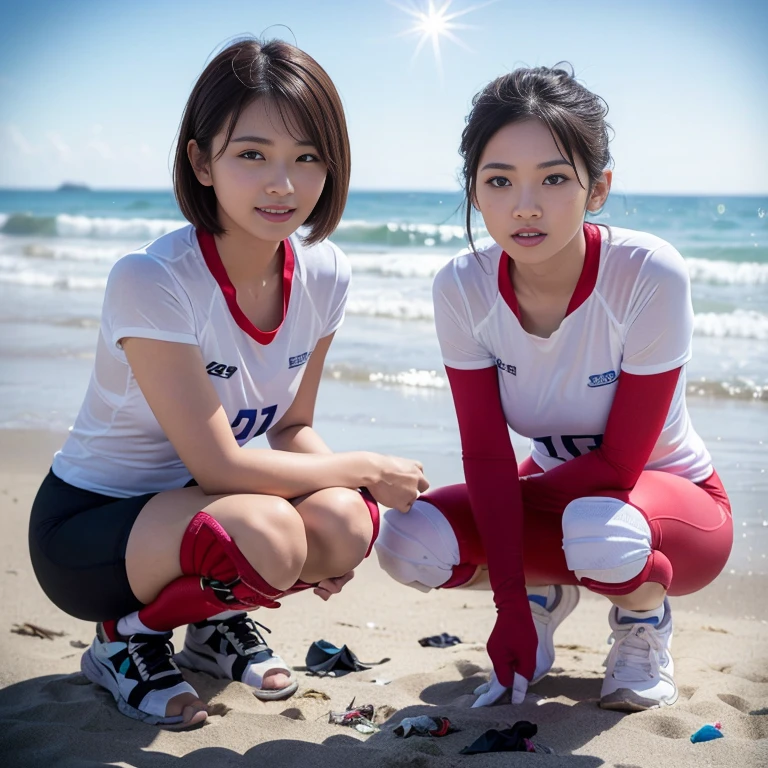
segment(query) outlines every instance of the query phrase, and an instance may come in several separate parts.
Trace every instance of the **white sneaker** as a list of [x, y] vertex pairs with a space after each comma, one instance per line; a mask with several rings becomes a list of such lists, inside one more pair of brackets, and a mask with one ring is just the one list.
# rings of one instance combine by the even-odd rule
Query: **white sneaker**
[[[250, 686], [255, 696], [263, 700], [285, 699], [294, 694], [298, 688], [298, 682], [289, 666], [268, 647], [258, 628], [269, 630], [248, 617], [245, 612], [227, 618], [213, 619], [188, 626], [183, 650], [174, 657], [180, 666], [210, 674], [215, 677], [235, 680]], [[273, 670], [283, 671], [289, 678], [287, 685], [279, 689], [262, 689], [264, 675]]]
[[534, 685], [549, 673], [555, 661], [554, 632], [561, 623], [576, 607], [580, 598], [579, 588], [574, 585], [555, 585], [551, 588], [555, 591], [554, 600], [549, 608], [545, 607], [528, 597], [538, 638], [536, 665], [533, 679], [530, 684]]
[[665, 615], [658, 625], [647, 623], [619, 623], [617, 606], [612, 607], [609, 617], [612, 633], [609, 640], [613, 645], [606, 660], [606, 673], [601, 692], [600, 707], [613, 710], [635, 712], [674, 704], [678, 697], [678, 692], [673, 678], [674, 666], [670, 651], [672, 636], [672, 618], [669, 603], [664, 599]]
[[[574, 585], [554, 585], [549, 588], [554, 590], [554, 597], [549, 608], [541, 605], [529, 595], [529, 602], [538, 638], [536, 664], [534, 677], [528, 685], [533, 685], [538, 682], [549, 673], [554, 663], [555, 658], [554, 639], [554, 632], [562, 622], [576, 607], [580, 598], [579, 588]], [[482, 696], [490, 691], [496, 677], [492, 677], [491, 681], [482, 684], [475, 689], [475, 695]]]

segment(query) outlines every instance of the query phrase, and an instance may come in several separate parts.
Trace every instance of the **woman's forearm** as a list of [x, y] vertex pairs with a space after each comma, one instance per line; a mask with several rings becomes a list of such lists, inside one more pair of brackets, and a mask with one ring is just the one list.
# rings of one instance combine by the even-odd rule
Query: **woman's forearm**
[[320, 436], [310, 425], [292, 425], [273, 434], [271, 430], [267, 434], [267, 438], [272, 449], [276, 450], [296, 453], [319, 454], [328, 454], [333, 453]]
[[224, 455], [219, 465], [208, 467], [195, 478], [204, 492], [209, 495], [218, 494], [247, 493], [273, 495], [288, 499], [331, 487], [356, 488], [377, 482], [380, 478], [374, 454], [366, 452], [328, 453], [300, 453], [269, 449], [245, 449], [238, 447], [229, 455]]

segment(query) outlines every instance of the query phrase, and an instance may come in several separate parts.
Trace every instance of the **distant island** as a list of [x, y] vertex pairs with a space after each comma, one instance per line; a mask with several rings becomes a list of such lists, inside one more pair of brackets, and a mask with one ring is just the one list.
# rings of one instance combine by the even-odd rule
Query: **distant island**
[[92, 191], [88, 185], [82, 183], [64, 182], [57, 188], [56, 192], [87, 192]]

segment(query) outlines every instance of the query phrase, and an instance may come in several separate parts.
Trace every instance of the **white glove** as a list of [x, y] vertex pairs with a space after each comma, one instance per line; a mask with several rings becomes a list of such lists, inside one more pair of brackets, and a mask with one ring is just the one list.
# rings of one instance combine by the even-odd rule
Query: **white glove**
[[[501, 684], [498, 680], [495, 672], [492, 672], [488, 683], [482, 684], [475, 689], [474, 694], [479, 696], [472, 706], [474, 708], [493, 705], [499, 701], [509, 689]], [[511, 704], [517, 704], [522, 703], [526, 694], [529, 680], [515, 672], [511, 696]]]

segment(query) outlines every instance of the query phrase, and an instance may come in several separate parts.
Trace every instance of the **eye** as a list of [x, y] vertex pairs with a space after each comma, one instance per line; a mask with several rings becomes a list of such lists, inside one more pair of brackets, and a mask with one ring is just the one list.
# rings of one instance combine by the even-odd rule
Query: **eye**
[[568, 180], [568, 178], [562, 174], [551, 174], [545, 178], [543, 183], [546, 185], [551, 185], [553, 186], [560, 185]]
[[238, 156], [248, 160], [265, 159], [262, 153], [258, 151], [254, 150], [247, 150]]
[[297, 162], [306, 163], [316, 162], [320, 162], [320, 158], [310, 153], [307, 153], [302, 155], [297, 158]]
[[490, 178], [485, 183], [493, 187], [499, 188], [508, 186], [512, 185], [506, 177], [501, 177], [497, 176]]

